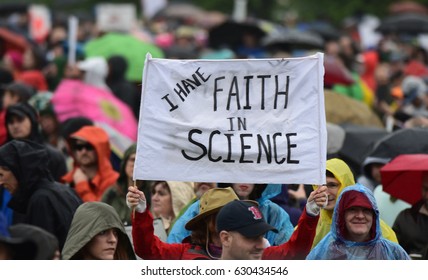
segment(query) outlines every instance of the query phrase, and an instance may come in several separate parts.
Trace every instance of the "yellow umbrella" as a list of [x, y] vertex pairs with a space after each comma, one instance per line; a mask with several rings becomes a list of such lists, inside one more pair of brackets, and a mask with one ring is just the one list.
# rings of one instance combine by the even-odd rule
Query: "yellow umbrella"
[[338, 124], [345, 124], [347, 123], [365, 126], [376, 127], [382, 128], [385, 126], [381, 120], [369, 106], [362, 102], [347, 96], [334, 92], [330, 90], [325, 90], [325, 104], [326, 120], [331, 123]]

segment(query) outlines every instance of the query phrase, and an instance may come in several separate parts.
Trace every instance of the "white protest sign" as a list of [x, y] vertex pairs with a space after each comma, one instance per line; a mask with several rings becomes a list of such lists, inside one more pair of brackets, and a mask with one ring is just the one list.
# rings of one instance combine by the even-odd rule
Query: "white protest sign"
[[96, 6], [96, 23], [98, 28], [103, 31], [108, 32], [128, 32], [132, 30], [136, 26], [137, 22], [137, 13], [135, 5], [130, 3], [128, 4], [102, 3], [97, 5]]
[[236, 183], [293, 183], [316, 184], [325, 183], [326, 144], [327, 140], [323, 86], [323, 53], [318, 53], [314, 55], [300, 58], [279, 59], [219, 60], [184, 60], [154, 59], [148, 54], [144, 67], [136, 159], [134, 171], [134, 179], [143, 180], [163, 180]]
[[29, 8], [29, 13], [30, 17], [29, 28], [30, 34], [33, 39], [38, 42], [43, 42], [47, 37], [52, 28], [51, 12], [47, 6], [43, 5], [31, 4]]

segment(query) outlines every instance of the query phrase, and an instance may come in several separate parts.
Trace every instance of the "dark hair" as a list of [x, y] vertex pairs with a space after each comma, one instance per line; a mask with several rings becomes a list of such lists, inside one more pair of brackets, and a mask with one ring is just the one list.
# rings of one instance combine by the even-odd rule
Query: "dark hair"
[[334, 174], [330, 171], [327, 170], [326, 173], [326, 177], [336, 178]]
[[61, 123], [61, 127], [60, 132], [61, 136], [65, 139], [68, 139], [70, 135], [77, 131], [81, 128], [85, 126], [93, 126], [94, 122], [88, 118], [84, 117], [73, 117]]
[[[209, 215], [202, 220], [196, 228], [192, 230], [191, 235], [191, 243], [197, 245], [198, 245], [204, 248], [208, 240], [207, 229], [208, 231], [211, 223], [211, 227], [213, 224], [215, 230], [215, 225], [217, 214], [217, 212], [214, 213]], [[216, 232], [216, 230], [213, 231]]]
[[14, 81], [14, 78], [11, 72], [12, 71], [10, 71], [2, 66], [0, 66], [0, 95], [2, 95], [3, 94], [6, 87], [6, 86]]
[[[124, 153], [123, 158], [121, 162], [120, 169], [120, 174], [118, 179], [117, 182], [120, 187], [127, 192], [128, 184], [128, 177], [126, 173], [126, 165], [131, 155], [136, 154], [136, 143], [133, 143], [128, 147]], [[138, 183], [141, 187], [142, 183], [140, 180], [139, 180], [137, 180], [137, 185]], [[136, 186], [139, 187], [138, 185]]]
[[[251, 200], [255, 200], [259, 199], [262, 195], [267, 186], [267, 184], [255, 184], [255, 186], [253, 190], [249, 195], [249, 199]], [[216, 185], [220, 188], [232, 187], [233, 185], [233, 183], [219, 183]]]
[[41, 47], [36, 44], [31, 44], [29, 49], [27, 50], [31, 51], [31, 55], [32, 55], [34, 60], [34, 64], [32, 68], [28, 70], [41, 70], [46, 66], [47, 62], [47, 60], [43, 51]]
[[167, 182], [165, 181], [154, 181], [152, 185], [151, 186], [151, 193], [154, 194], [155, 190], [155, 186], [159, 184], [160, 184], [169, 191], [170, 194], [171, 192], [170, 188]]
[[27, 102], [30, 98], [36, 94], [35, 90], [30, 86], [21, 82], [13, 82], [5, 87], [5, 92], [10, 92], [13, 96], [17, 96], [19, 98], [18, 102]]
[[255, 186], [252, 192], [250, 193], [249, 198], [251, 200], [255, 200], [259, 199], [262, 195], [267, 186], [267, 184], [255, 184]]

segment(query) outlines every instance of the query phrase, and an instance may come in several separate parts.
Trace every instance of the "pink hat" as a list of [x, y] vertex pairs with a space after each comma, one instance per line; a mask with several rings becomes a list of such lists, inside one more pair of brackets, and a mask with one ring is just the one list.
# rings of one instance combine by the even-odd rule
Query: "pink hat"
[[174, 41], [174, 35], [170, 33], [162, 33], [164, 34], [160, 34], [155, 37], [155, 43], [158, 47], [163, 48], [167, 48], [173, 45]]
[[11, 59], [11, 60], [15, 68], [19, 69], [20, 70], [22, 69], [23, 61], [23, 57], [22, 53], [19, 52], [15, 50], [10, 50], [4, 55], [7, 56]]

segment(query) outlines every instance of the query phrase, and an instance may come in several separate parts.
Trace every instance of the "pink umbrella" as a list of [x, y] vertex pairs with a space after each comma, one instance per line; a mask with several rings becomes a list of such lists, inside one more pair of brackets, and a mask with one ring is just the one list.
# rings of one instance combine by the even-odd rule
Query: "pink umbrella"
[[86, 117], [98, 123], [105, 123], [136, 142], [137, 132], [137, 121], [130, 108], [110, 92], [100, 88], [89, 85], [77, 80], [63, 80], [57, 88], [52, 99], [52, 103], [58, 119], [62, 122], [70, 118], [81, 116]]

